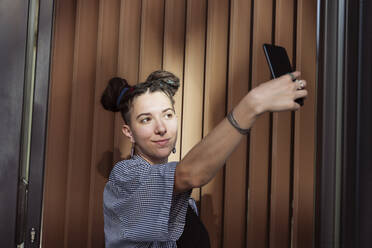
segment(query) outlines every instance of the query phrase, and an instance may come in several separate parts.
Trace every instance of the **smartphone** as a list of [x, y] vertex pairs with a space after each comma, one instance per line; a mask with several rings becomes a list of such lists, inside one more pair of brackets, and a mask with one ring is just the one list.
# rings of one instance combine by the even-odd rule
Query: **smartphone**
[[[293, 71], [288, 55], [285, 48], [280, 46], [277, 46], [269, 44], [264, 44], [263, 47], [266, 58], [273, 78], [276, 78], [286, 74]], [[296, 102], [302, 106], [303, 106], [304, 102], [304, 98], [300, 98], [295, 100]]]

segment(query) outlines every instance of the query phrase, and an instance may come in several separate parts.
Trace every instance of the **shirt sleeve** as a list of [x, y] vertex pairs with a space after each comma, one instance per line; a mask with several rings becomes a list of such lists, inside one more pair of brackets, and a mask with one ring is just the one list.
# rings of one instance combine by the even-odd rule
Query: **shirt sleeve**
[[178, 194], [173, 194], [174, 181], [174, 177], [177, 161], [159, 165], [151, 165], [147, 164], [139, 166], [130, 166], [129, 170], [119, 169], [113, 173], [114, 175], [107, 184], [105, 188], [104, 195], [105, 235], [109, 235], [114, 239], [122, 240], [141, 241], [174, 241], [178, 240], [184, 229], [187, 207], [191, 191]]

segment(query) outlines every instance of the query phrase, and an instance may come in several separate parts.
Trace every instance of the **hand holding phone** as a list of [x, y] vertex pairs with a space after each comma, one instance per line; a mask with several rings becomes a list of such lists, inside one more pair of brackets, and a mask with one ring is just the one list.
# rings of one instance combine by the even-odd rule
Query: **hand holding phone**
[[[273, 78], [276, 78], [289, 73], [293, 72], [293, 70], [287, 53], [284, 47], [277, 46], [269, 44], [264, 44], [263, 47], [265, 55], [266, 58]], [[302, 106], [303, 106], [304, 102], [304, 98], [300, 98], [295, 100], [296, 102]]]

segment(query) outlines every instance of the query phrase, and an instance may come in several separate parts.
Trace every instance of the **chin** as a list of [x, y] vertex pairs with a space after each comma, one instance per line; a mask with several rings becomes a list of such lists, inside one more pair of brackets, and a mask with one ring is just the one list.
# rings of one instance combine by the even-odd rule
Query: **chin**
[[171, 151], [170, 149], [162, 149], [160, 150], [154, 151], [153, 156], [157, 158], [159, 160], [164, 160], [168, 159], [169, 155], [170, 155]]
[[166, 150], [168, 151], [161, 151], [156, 154], [158, 158], [160, 158], [167, 159], [171, 153], [171, 150]]

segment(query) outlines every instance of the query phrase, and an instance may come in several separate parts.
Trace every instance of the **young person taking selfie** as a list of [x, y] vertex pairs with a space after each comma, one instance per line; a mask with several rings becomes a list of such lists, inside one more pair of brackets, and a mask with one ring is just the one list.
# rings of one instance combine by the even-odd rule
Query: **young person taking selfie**
[[121, 112], [124, 122], [122, 131], [132, 144], [132, 150], [129, 158], [117, 163], [112, 170], [104, 191], [104, 224], [106, 248], [149, 247], [167, 248], [200, 247], [210, 247], [208, 233], [199, 218], [195, 203], [190, 197], [192, 189], [201, 187], [209, 182], [223, 166], [226, 160], [234, 150], [253, 125], [258, 116], [266, 112], [296, 110], [301, 107], [295, 100], [307, 96], [306, 81], [297, 79], [301, 73], [294, 72], [264, 83], [251, 90], [213, 130], [187, 153], [180, 162], [168, 162], [168, 158], [171, 152], [175, 152], [175, 148], [177, 136], [177, 117], [174, 107], [173, 97], [179, 86], [179, 79], [171, 73], [166, 71], [155, 71], [149, 75], [146, 81], [133, 86], [129, 85], [125, 79], [117, 78], [111, 79], [101, 98], [101, 103], [105, 109], [115, 112]]

